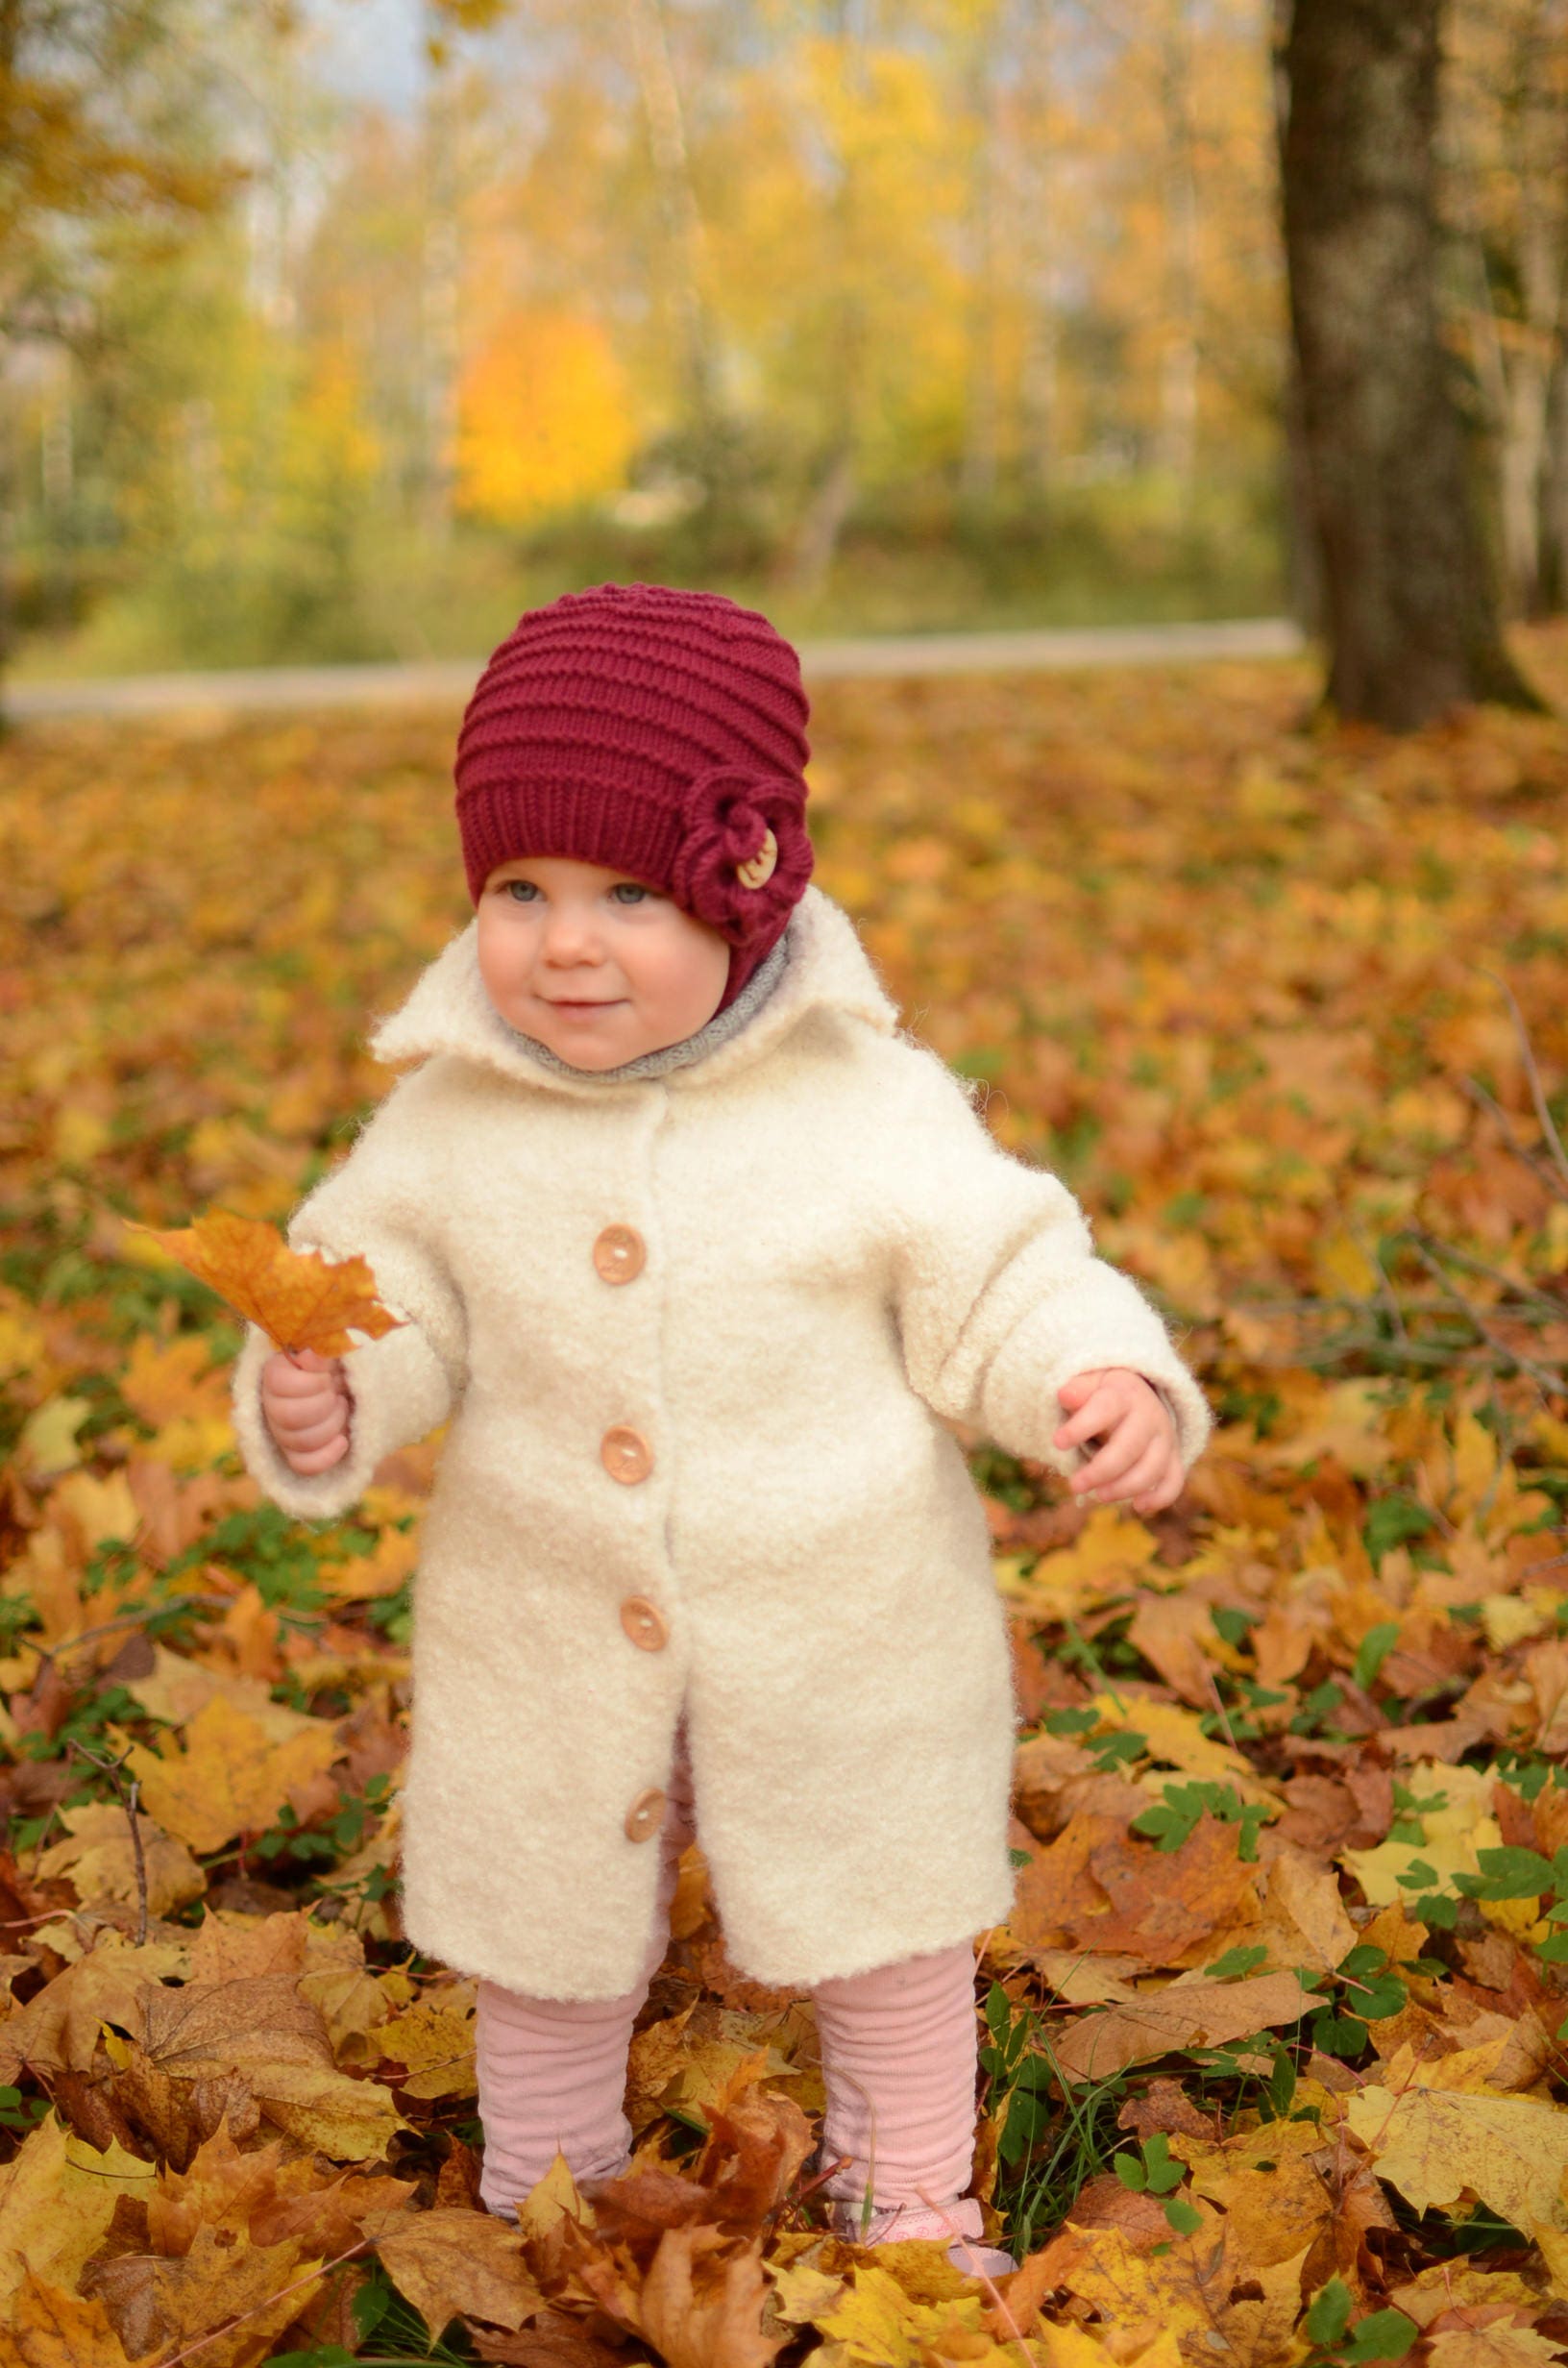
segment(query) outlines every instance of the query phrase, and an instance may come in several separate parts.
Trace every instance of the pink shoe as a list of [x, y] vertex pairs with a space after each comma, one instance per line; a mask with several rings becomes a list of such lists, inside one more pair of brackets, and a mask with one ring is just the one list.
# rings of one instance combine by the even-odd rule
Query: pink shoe
[[1013, 2273], [1018, 2265], [1009, 2253], [981, 2243], [983, 2213], [978, 2198], [957, 2199], [940, 2209], [920, 2205], [901, 2205], [874, 2211], [863, 2232], [859, 2208], [852, 2200], [840, 2200], [833, 2205], [835, 2232], [853, 2242], [873, 2246], [883, 2243], [951, 2237], [955, 2228], [961, 2234], [947, 2245], [947, 2258], [962, 2275], [993, 2278]]

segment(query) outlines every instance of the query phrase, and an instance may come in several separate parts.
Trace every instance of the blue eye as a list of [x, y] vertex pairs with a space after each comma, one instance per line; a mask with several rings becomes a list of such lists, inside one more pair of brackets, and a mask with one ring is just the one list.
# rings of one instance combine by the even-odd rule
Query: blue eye
[[522, 902], [530, 900], [537, 896], [538, 891], [535, 883], [522, 879], [513, 879], [505, 883], [508, 895], [512, 895], [515, 900]]
[[619, 882], [610, 892], [613, 898], [623, 901], [636, 903], [646, 899], [650, 893], [643, 884], [631, 882]]

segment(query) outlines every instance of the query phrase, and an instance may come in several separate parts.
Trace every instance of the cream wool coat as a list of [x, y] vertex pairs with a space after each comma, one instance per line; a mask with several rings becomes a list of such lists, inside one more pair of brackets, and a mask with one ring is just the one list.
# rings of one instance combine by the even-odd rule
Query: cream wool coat
[[[1060, 1179], [998, 1148], [941, 1057], [903, 1033], [845, 911], [813, 887], [792, 915], [782, 981], [730, 1040], [658, 1077], [607, 1082], [547, 1069], [492, 1008], [477, 968], [477, 921], [453, 939], [370, 1041], [379, 1061], [413, 1064], [291, 1220], [292, 1246], [366, 1256], [402, 1328], [348, 1352], [352, 1452], [324, 1474], [294, 1476], [264, 1430], [257, 1381], [271, 1345], [254, 1325], [234, 1369], [234, 1421], [247, 1467], [281, 1508], [303, 1517], [339, 1517], [357, 1501], [382, 1456], [450, 1418], [414, 1582], [411, 1737], [404, 1797], [403, 1922], [413, 1944], [460, 1971], [540, 1996], [607, 2000], [635, 1980], [654, 1912], [657, 1802], [630, 1839], [627, 1812], [668, 1780], [675, 1723], [685, 1706], [698, 1826], [732, 1959], [759, 1982], [804, 1986], [957, 1943], [1005, 1917], [1014, 1890], [1006, 1833], [1015, 1721], [1004, 1613], [992, 1582], [987, 1525], [949, 1418], [1066, 1473], [1086, 1457], [1053, 1448], [1058, 1385], [1088, 1367], [1129, 1366], [1164, 1387], [1188, 1466], [1212, 1425], [1208, 1404], [1137, 1285], [1093, 1255], [1086, 1218]], [[634, 1228], [647, 1260], [631, 1280], [602, 1278], [594, 1245], [609, 1226]], [[651, 1460], [642, 1479], [612, 1477], [600, 1443], [617, 1426], [637, 1432]], [[639, 1645], [621, 1618], [628, 1597], [654, 1605], [669, 1640]]]

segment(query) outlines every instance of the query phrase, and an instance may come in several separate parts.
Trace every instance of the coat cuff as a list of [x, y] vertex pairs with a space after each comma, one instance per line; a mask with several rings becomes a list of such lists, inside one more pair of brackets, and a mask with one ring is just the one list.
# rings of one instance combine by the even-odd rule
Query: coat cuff
[[[1067, 1477], [1088, 1460], [1090, 1450], [1082, 1445], [1061, 1450], [1051, 1443], [1064, 1416], [1056, 1392], [1081, 1370], [1118, 1366], [1138, 1372], [1159, 1391], [1176, 1424], [1178, 1453], [1185, 1471], [1198, 1459], [1213, 1426], [1213, 1416], [1204, 1394], [1177, 1353], [1162, 1320], [1132, 1280], [1098, 1259], [1073, 1280], [1069, 1322], [1063, 1322], [1067, 1311], [1043, 1301], [1020, 1320], [992, 1358], [981, 1391], [979, 1410], [983, 1428], [1008, 1452], [1029, 1457]], [[1069, 1348], [1061, 1336], [1066, 1328], [1073, 1334]]]
[[407, 1320], [394, 1330], [353, 1345], [342, 1361], [352, 1398], [348, 1454], [327, 1469], [311, 1475], [297, 1474], [279, 1451], [265, 1421], [260, 1399], [260, 1375], [276, 1347], [267, 1335], [252, 1322], [234, 1368], [232, 1394], [233, 1421], [242, 1461], [264, 1493], [283, 1511], [301, 1519], [337, 1518], [359, 1500], [384, 1456], [435, 1429], [450, 1413], [453, 1393], [447, 1371], [417, 1324]]

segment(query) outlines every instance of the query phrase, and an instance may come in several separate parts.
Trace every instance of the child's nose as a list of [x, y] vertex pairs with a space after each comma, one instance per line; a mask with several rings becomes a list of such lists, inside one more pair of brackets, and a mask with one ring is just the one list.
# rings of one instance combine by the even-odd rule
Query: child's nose
[[598, 928], [592, 914], [576, 907], [558, 905], [551, 908], [547, 918], [544, 941], [546, 958], [558, 964], [599, 960], [601, 951]]

